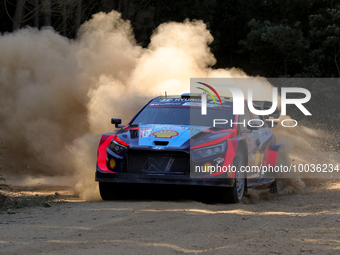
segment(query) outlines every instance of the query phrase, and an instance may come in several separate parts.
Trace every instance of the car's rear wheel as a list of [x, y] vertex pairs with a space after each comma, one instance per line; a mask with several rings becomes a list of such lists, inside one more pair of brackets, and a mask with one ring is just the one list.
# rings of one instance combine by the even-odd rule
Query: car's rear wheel
[[117, 187], [115, 187], [115, 183], [105, 182], [99, 182], [99, 188], [100, 194], [103, 200], [114, 200], [118, 198], [117, 195]]
[[240, 170], [241, 166], [244, 165], [244, 160], [238, 157], [237, 156], [234, 160], [234, 164], [232, 164], [236, 167], [235, 178], [234, 176], [235, 179], [233, 187], [227, 188], [223, 188], [222, 197], [222, 202], [225, 203], [237, 203], [241, 202], [245, 192], [246, 186], [246, 179], [244, 174]]
[[[280, 167], [283, 166], [289, 166], [290, 162], [289, 154], [288, 153], [285, 149], [284, 145], [281, 144], [278, 149], [277, 157], [276, 166]], [[270, 192], [275, 193], [281, 192], [284, 186], [284, 182], [282, 178], [283, 177], [284, 177], [282, 172], [280, 177], [279, 175], [278, 177], [280, 178], [276, 178], [272, 185], [270, 187]]]
[[281, 179], [275, 179], [275, 181], [271, 184], [269, 188], [270, 188], [270, 192], [272, 193], [276, 193], [280, 192], [283, 188], [283, 184]]

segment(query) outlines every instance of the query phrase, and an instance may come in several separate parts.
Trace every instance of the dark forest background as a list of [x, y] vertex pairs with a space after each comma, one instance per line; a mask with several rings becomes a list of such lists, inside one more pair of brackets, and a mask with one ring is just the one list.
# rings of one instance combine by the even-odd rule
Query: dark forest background
[[[249, 75], [269, 77], [320, 78], [340, 78], [340, 0], [203, 0], [199, 1], [191, 0], [182, 1], [148, 0], [32, 0], [0, 0], [0, 29], [2, 33], [11, 32], [26, 26], [36, 27], [51, 26], [59, 33], [69, 38], [75, 38], [80, 24], [91, 18], [92, 14], [102, 11], [107, 12], [114, 10], [121, 12], [123, 19], [130, 20], [134, 30], [137, 42], [144, 47], [148, 45], [150, 36], [155, 28], [162, 23], [170, 21], [176, 21], [181, 22], [187, 18], [203, 20], [214, 38], [211, 49], [217, 60], [215, 68], [227, 68], [236, 67], [242, 69]], [[312, 81], [306, 88], [312, 92], [312, 99], [308, 109], [319, 116], [311, 118], [319, 125], [326, 126], [337, 132], [340, 124], [339, 98], [340, 92], [340, 82], [335, 82], [327, 85]], [[293, 111], [292, 116], [303, 119], [299, 111]], [[294, 86], [294, 84], [284, 84], [284, 86]]]
[[340, 77], [340, 0], [204, 0], [198, 1], [192, 0], [180, 1], [150, 0], [46, 0], [0, 0], [0, 32], [10, 32], [26, 26], [36, 27], [51, 26], [62, 35], [71, 38], [75, 38], [80, 24], [91, 18], [92, 14], [102, 11], [108, 12], [114, 9], [122, 13], [123, 19], [130, 20], [135, 32], [137, 42], [147, 47], [151, 33], [159, 24], [170, 21], [176, 21], [181, 22], [187, 18], [203, 20], [215, 39], [211, 46], [212, 50], [218, 61], [215, 67], [237, 67], [243, 69], [248, 75], [259, 75], [267, 77]]

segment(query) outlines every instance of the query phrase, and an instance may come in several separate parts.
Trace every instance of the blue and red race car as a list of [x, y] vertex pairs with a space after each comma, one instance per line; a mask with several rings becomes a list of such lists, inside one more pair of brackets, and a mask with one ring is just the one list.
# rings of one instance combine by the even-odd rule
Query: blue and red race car
[[[119, 126], [121, 119], [112, 119], [111, 123], [121, 129], [103, 135], [99, 144], [96, 171], [96, 179], [99, 183], [100, 194], [103, 200], [110, 200], [118, 198], [121, 194], [118, 185], [127, 184], [193, 185], [198, 186], [213, 186], [219, 189], [220, 201], [236, 203], [241, 201], [248, 187], [262, 185], [271, 186], [275, 191], [276, 187], [276, 178], [270, 178], [261, 170], [260, 166], [276, 166], [279, 148], [283, 145], [277, 144], [275, 137], [262, 116], [254, 116], [249, 110], [245, 102], [245, 115], [233, 115], [233, 107], [232, 98], [222, 97], [222, 104], [217, 106], [208, 102], [206, 115], [201, 115], [201, 97], [196, 94], [184, 94], [180, 96], [158, 96], [146, 104], [132, 119], [126, 126]], [[247, 125], [253, 119], [263, 120], [263, 126]], [[260, 101], [253, 105], [260, 109], [270, 102]], [[258, 171], [245, 171], [250, 166], [258, 166]], [[215, 120], [230, 120], [214, 126]]]

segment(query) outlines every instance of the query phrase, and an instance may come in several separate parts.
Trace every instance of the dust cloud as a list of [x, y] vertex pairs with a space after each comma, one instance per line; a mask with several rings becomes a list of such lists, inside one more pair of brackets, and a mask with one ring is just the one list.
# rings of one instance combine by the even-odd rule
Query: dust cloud
[[8, 180], [19, 179], [26, 180], [28, 185], [35, 178], [43, 179], [53, 177], [72, 176], [78, 193], [83, 199], [97, 199], [98, 195], [94, 178], [96, 151], [101, 134], [112, 130], [110, 117], [121, 117], [125, 124], [136, 111], [152, 97], [161, 94], [166, 90], [168, 94], [180, 94], [189, 90], [190, 77], [204, 77], [209, 66], [213, 65], [216, 61], [208, 46], [214, 40], [202, 21], [191, 21], [187, 20], [182, 23], [168, 23], [160, 25], [153, 34], [148, 48], [143, 48], [136, 44], [130, 22], [122, 20], [119, 13], [112, 12], [108, 14], [99, 13], [81, 26], [78, 39], [70, 40], [61, 36], [49, 28], [42, 29], [26, 28], [13, 33], [0, 35], [0, 139], [7, 148], [3, 156], [3, 171]]
[[[189, 91], [190, 77], [206, 78], [229, 77], [229, 78], [248, 77], [244, 72], [238, 69], [211, 69], [216, 61], [208, 46], [214, 39], [203, 22], [186, 20], [182, 23], [171, 22], [160, 25], [153, 33], [148, 48], [143, 48], [136, 43], [130, 22], [122, 20], [120, 14], [114, 11], [108, 14], [102, 13], [96, 14], [81, 26], [77, 40], [70, 40], [58, 34], [50, 28], [39, 30], [27, 27], [14, 33], [4, 33], [0, 37], [0, 139], [7, 148], [3, 153], [3, 173], [8, 180], [20, 180], [28, 185], [38, 179], [41, 184], [45, 180], [49, 183], [57, 182], [66, 176], [70, 177], [67, 182], [74, 185], [76, 193], [82, 198], [88, 200], [99, 199], [98, 189], [94, 179], [96, 152], [101, 134], [112, 131], [113, 127], [110, 123], [110, 117], [123, 118], [123, 123], [127, 123], [136, 111], [153, 97], [164, 93], [179, 94]], [[264, 86], [271, 89], [270, 83], [258, 85], [262, 92]]]
[[[337, 143], [335, 134], [324, 129], [314, 128], [310, 128], [305, 125], [299, 123], [296, 127], [290, 128], [285, 128], [280, 125], [273, 129], [274, 132], [277, 139], [277, 143], [284, 145], [286, 154], [290, 153], [290, 158], [293, 164], [297, 165], [302, 164], [331, 164], [336, 165], [340, 163], [340, 155], [336, 148]], [[291, 118], [288, 116], [281, 116], [280, 121]], [[294, 123], [287, 121], [287, 125], [294, 125]], [[312, 126], [310, 123], [308, 126]]]

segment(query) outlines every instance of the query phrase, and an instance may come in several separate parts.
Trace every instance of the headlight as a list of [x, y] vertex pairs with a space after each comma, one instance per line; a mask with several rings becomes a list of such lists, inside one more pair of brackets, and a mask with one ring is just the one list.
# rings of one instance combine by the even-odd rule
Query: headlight
[[208, 157], [216, 155], [221, 153], [225, 151], [226, 147], [225, 144], [226, 144], [224, 141], [223, 143], [198, 149], [193, 150], [199, 155], [202, 157]]
[[109, 147], [111, 150], [117, 154], [118, 154], [124, 150], [128, 149], [127, 148], [126, 146], [120, 144], [113, 140], [112, 140]]

